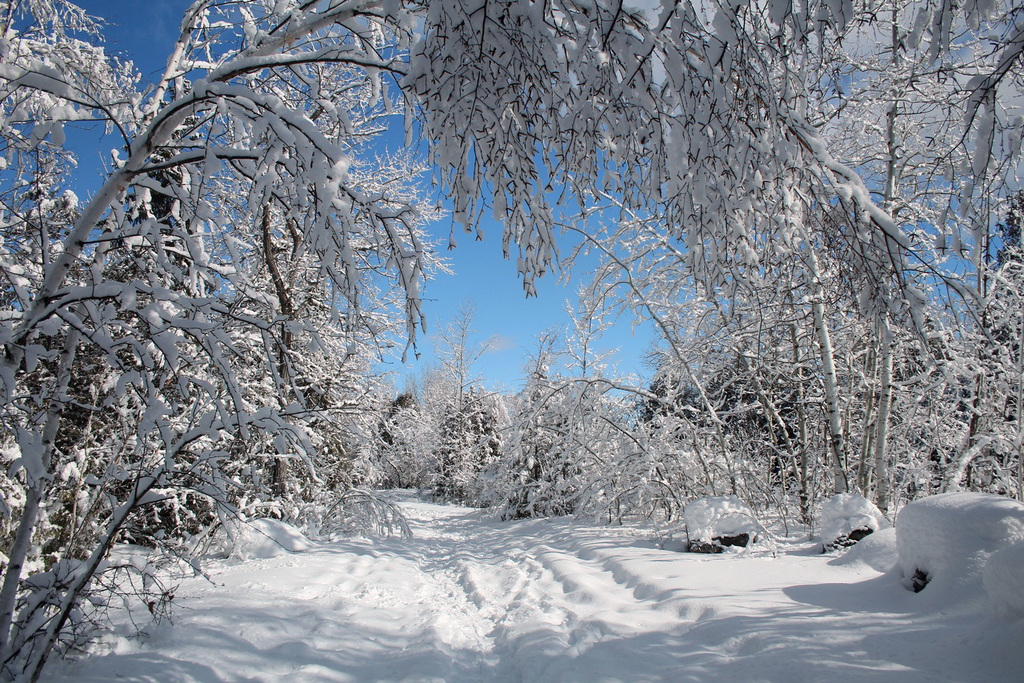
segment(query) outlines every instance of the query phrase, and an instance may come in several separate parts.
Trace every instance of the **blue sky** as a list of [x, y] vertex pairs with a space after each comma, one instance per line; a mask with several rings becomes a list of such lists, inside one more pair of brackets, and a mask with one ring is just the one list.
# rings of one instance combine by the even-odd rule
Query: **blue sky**
[[[475, 368], [488, 387], [513, 389], [519, 386], [526, 357], [536, 347], [535, 338], [546, 330], [566, 324], [565, 308], [567, 299], [575, 303], [578, 280], [562, 285], [558, 273], [549, 273], [538, 284], [538, 296], [526, 299], [513, 262], [503, 259], [501, 244], [501, 227], [494, 222], [484, 225], [485, 240], [478, 242], [469, 235], [457, 235], [458, 248], [444, 252], [456, 274], [439, 276], [424, 289], [429, 333], [419, 342], [420, 360], [402, 364], [396, 359], [387, 365], [396, 371], [396, 385], [401, 388], [404, 375], [414, 375], [434, 358], [430, 338], [467, 301], [475, 307], [474, 327], [480, 343], [493, 338], [495, 342]], [[106, 39], [107, 52], [132, 60], [147, 80], [159, 74], [177, 33], [183, 11], [190, 3], [186, 0], [148, 0], [144, 2], [121, 0], [79, 0], [79, 4], [91, 14], [107, 20]], [[620, 349], [610, 361], [623, 373], [649, 374], [639, 361], [652, 336], [646, 328], [633, 333], [632, 321], [624, 320], [607, 333], [602, 350]], [[447, 244], [450, 222], [443, 220], [432, 227], [441, 244]], [[97, 149], [97, 158], [106, 158], [109, 150]], [[84, 159], [83, 170], [96, 165]]]

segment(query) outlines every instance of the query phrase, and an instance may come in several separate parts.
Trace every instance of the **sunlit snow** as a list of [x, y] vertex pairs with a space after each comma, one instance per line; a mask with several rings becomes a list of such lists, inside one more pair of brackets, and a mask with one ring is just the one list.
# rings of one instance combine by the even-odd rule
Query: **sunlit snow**
[[[49, 670], [54, 680], [237, 681], [413, 681], [859, 681], [1017, 680], [1024, 664], [1024, 620], [943, 586], [931, 598], [908, 591], [897, 568], [893, 529], [879, 531], [842, 555], [821, 555], [816, 541], [780, 541], [776, 552], [731, 552], [710, 556], [662, 550], [649, 531], [630, 527], [596, 527], [566, 518], [502, 522], [479, 510], [425, 503], [406, 493], [402, 505], [414, 528], [412, 539], [353, 539], [309, 546], [302, 552], [244, 551], [209, 566], [211, 581], [191, 578], [178, 588], [174, 622], [145, 627], [145, 638], [129, 638], [129, 624], [99, 645], [95, 656], [74, 663], [58, 662]], [[299, 548], [292, 530], [262, 525], [270, 537], [283, 532], [291, 548]]]

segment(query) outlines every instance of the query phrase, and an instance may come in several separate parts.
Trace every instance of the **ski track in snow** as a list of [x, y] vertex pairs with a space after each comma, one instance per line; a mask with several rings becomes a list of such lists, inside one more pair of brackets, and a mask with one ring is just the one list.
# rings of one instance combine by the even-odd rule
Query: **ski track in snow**
[[806, 544], [784, 550], [778, 555], [692, 555], [658, 549], [639, 529], [585, 526], [568, 519], [497, 522], [476, 510], [406, 501], [413, 539], [346, 540], [311, 551], [215, 567], [212, 577], [216, 587], [201, 579], [188, 580], [178, 590], [174, 623], [151, 627], [145, 640], [109, 636], [94, 656], [77, 662], [55, 662], [48, 671], [52, 680], [219, 681], [684, 681], [915, 681], [1020, 680], [1023, 662], [1024, 623], [1000, 620], [976, 601], [950, 606], [924, 604], [901, 586], [895, 574], [882, 574], [859, 563], [838, 566]]

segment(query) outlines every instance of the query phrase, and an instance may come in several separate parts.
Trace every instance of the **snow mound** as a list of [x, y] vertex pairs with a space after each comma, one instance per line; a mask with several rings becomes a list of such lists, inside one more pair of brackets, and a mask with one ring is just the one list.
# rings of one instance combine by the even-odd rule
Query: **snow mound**
[[843, 566], [854, 567], [858, 565], [866, 566], [880, 573], [887, 573], [895, 569], [898, 563], [896, 543], [896, 530], [890, 526], [879, 530], [864, 538], [847, 551], [829, 562], [833, 566]]
[[857, 494], [846, 493], [832, 496], [824, 501], [822, 507], [820, 538], [823, 552], [854, 544], [866, 535], [863, 530], [874, 532], [892, 526], [878, 508], [864, 497]]
[[[981, 575], [990, 554], [1024, 540], [1024, 504], [1011, 499], [991, 494], [965, 492], [936, 495], [910, 503], [899, 514], [896, 525], [899, 562], [904, 578], [918, 591], [933, 585], [942, 587], [938, 593], [953, 587], [962, 590], [980, 589]], [[993, 580], [999, 583], [1002, 572], [998, 570], [999, 560], [993, 571]]]
[[991, 554], [983, 571], [983, 585], [997, 613], [1013, 618], [1024, 619], [1024, 543], [1018, 543], [1001, 549]]
[[241, 559], [265, 559], [291, 553], [307, 551], [317, 546], [295, 527], [280, 520], [262, 518], [243, 522], [229, 523], [226, 527], [226, 534], [222, 540], [220, 556]]
[[709, 543], [715, 540], [730, 539], [746, 535], [750, 542], [756, 542], [763, 528], [757, 521], [748, 505], [735, 496], [714, 496], [701, 498], [690, 502], [684, 509], [684, 518], [690, 543]]

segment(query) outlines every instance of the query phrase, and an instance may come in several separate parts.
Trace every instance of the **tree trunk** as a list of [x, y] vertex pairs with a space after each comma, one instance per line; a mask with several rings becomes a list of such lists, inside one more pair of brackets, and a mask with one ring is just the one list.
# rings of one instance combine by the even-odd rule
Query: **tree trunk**
[[1015, 408], [1017, 433], [1015, 439], [1018, 460], [1017, 477], [1018, 488], [1017, 495], [1018, 500], [1024, 501], [1024, 316], [1022, 316], [1021, 325], [1018, 337], [1016, 404]]
[[794, 363], [797, 370], [797, 383], [798, 391], [797, 408], [799, 453], [795, 454], [797, 459], [794, 467], [798, 482], [800, 507], [802, 521], [809, 526], [812, 522], [811, 501], [811, 494], [808, 477], [809, 465], [808, 433], [804, 386], [804, 376], [796, 325], [791, 323], [790, 330], [793, 349]]
[[878, 408], [874, 441], [874, 464], [876, 484], [876, 504], [883, 513], [888, 513], [889, 497], [889, 477], [887, 465], [886, 451], [888, 432], [888, 425], [892, 394], [893, 338], [892, 329], [887, 320], [883, 320], [881, 335], [881, 345], [879, 361], [879, 385]]
[[[294, 312], [289, 289], [281, 273], [274, 250], [271, 222], [271, 209], [268, 205], [263, 208], [261, 224], [264, 260], [274, 286], [279, 305], [279, 312], [283, 320], [281, 332], [280, 345], [278, 349], [279, 401], [282, 408], [288, 404], [290, 396], [290, 375], [289, 354], [292, 342], [292, 334], [288, 326], [289, 321], [294, 317]], [[277, 496], [285, 495], [288, 469], [288, 460], [279, 453], [273, 462], [271, 485], [272, 492]]]
[[861, 492], [869, 491], [871, 464], [871, 457], [874, 452], [873, 446], [874, 442], [877, 397], [875, 389], [875, 378], [878, 372], [877, 363], [877, 355], [873, 349], [869, 349], [866, 354], [864, 371], [865, 383], [866, 384], [862, 425], [863, 436], [860, 451], [857, 486]]
[[824, 289], [821, 282], [817, 259], [813, 249], [809, 247], [808, 251], [812, 282], [812, 309], [815, 332], [818, 341], [821, 364], [828, 432], [833, 465], [834, 487], [836, 493], [845, 493], [849, 491], [849, 485], [845, 468], [844, 458], [845, 444], [842, 430], [838, 386], [833, 350], [824, 312]]

